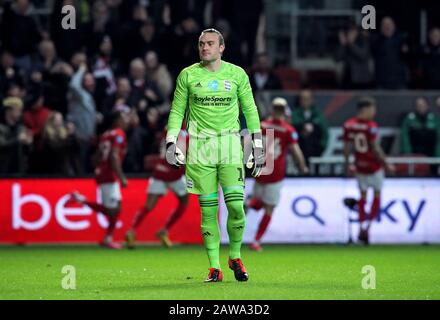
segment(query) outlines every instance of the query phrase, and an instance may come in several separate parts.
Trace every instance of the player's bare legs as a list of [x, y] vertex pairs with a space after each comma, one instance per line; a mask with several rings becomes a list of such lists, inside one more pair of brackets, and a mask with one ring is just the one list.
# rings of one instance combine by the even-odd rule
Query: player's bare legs
[[150, 212], [154, 209], [157, 203], [162, 195], [160, 194], [148, 194], [147, 199], [144, 206], [140, 209], [139, 209], [134, 218], [131, 228], [126, 232], [126, 237], [127, 247], [131, 249], [135, 247], [136, 230], [148, 214]]
[[262, 247], [261, 246], [260, 241], [262, 237], [265, 233], [271, 220], [273, 212], [275, 207], [273, 205], [263, 204], [264, 210], [264, 214], [259, 224], [259, 225], [254, 241], [250, 246], [250, 249], [257, 251], [262, 251]]
[[158, 231], [156, 235], [161, 241], [164, 246], [168, 247], [168, 248], [172, 246], [172, 243], [168, 236], [168, 233], [171, 227], [175, 225], [175, 224], [182, 216], [186, 209], [188, 202], [188, 195], [186, 194], [183, 196], [178, 196], [179, 204], [175, 211], [172, 213], [165, 224], [165, 226]]

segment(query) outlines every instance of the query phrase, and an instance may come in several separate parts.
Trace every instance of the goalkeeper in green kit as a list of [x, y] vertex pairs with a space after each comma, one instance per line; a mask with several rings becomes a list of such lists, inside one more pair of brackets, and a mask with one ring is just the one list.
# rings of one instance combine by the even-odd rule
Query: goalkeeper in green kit
[[[221, 186], [228, 212], [227, 229], [230, 243], [228, 264], [237, 281], [247, 281], [249, 277], [243, 264], [240, 253], [245, 225], [244, 200], [244, 181], [245, 177], [239, 118], [239, 106], [241, 108], [246, 120], [248, 130], [252, 138], [252, 149], [247, 161], [247, 166], [255, 177], [259, 176], [264, 164], [264, 154], [259, 117], [247, 75], [242, 68], [220, 59], [225, 48], [224, 39], [220, 32], [214, 29], [207, 29], [201, 32], [198, 44], [200, 61], [182, 70], [178, 76], [168, 123], [166, 140], [167, 146], [166, 157], [169, 164], [176, 166], [186, 165], [187, 192], [198, 195], [201, 211], [201, 230], [210, 265], [209, 272], [206, 282], [220, 282], [223, 278], [220, 263], [220, 234], [218, 218], [218, 184]], [[190, 138], [185, 158], [182, 151], [177, 147], [176, 142], [184, 117]]]

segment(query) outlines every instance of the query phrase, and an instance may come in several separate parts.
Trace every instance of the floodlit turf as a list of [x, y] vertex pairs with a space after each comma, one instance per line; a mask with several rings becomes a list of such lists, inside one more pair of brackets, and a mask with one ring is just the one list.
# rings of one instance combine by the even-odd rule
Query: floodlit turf
[[[317, 246], [266, 246], [264, 252], [258, 253], [243, 249], [243, 258], [251, 279], [246, 283], [237, 283], [227, 265], [227, 249], [222, 249], [223, 283], [202, 283], [208, 272], [207, 258], [201, 246], [181, 246], [168, 250], [161, 247], [141, 247], [132, 251], [127, 250], [113, 251], [92, 246], [80, 247], [45, 247], [41, 246], [15, 247], [0, 247], [0, 299], [440, 299], [440, 246], [376, 246], [364, 247], [354, 246], [321, 245]], [[76, 290], [64, 290], [61, 285], [63, 276], [62, 267], [70, 264], [76, 268]], [[363, 265], [373, 265], [376, 271], [376, 289], [364, 290], [361, 286]]]

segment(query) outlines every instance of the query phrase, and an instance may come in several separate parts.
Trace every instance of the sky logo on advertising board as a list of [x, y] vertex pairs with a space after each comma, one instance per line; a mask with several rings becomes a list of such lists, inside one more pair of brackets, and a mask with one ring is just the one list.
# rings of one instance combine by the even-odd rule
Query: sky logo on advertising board
[[[51, 220], [52, 210], [50, 203], [41, 195], [35, 193], [23, 195], [21, 193], [21, 187], [19, 183], [14, 183], [12, 186], [12, 226], [14, 230], [18, 230], [22, 229], [32, 231], [43, 229]], [[92, 210], [86, 206], [80, 207], [66, 207], [66, 203], [69, 199], [69, 195], [63, 195], [56, 203], [54, 209], [54, 215], [58, 224], [66, 230], [77, 231], [88, 229], [91, 225], [89, 220], [81, 220], [75, 221], [69, 220], [69, 217], [76, 217], [81, 216], [85, 218], [93, 214]], [[23, 216], [23, 207], [30, 204], [37, 205], [41, 211], [40, 217], [37, 220], [31, 221], [26, 220]], [[101, 213], [97, 217], [98, 224], [104, 229], [108, 227], [108, 221]], [[123, 224], [119, 221], [116, 228], [121, 228]], [[97, 198], [100, 199], [100, 195], [97, 191]]]
[[[394, 223], [398, 223], [398, 219], [392, 214], [391, 210], [395, 207], [401, 204], [403, 211], [408, 215], [409, 221], [408, 232], [413, 232], [424, 208], [425, 208], [427, 202], [426, 199], [422, 199], [419, 201], [417, 206], [413, 207], [410, 205], [409, 201], [405, 200], [396, 200], [394, 199], [381, 206], [380, 214], [378, 216], [376, 221], [380, 223], [383, 220], [387, 219]], [[356, 219], [350, 218], [350, 222], [358, 222], [357, 217]]]
[[[399, 222], [392, 210], [400, 205], [403, 210], [406, 214], [409, 220], [409, 223], [407, 231], [410, 233], [414, 231], [415, 227], [421, 216], [423, 210], [426, 206], [428, 200], [422, 199], [413, 207], [408, 200], [398, 200], [394, 199], [382, 204], [381, 209], [376, 222], [379, 223], [383, 220], [388, 220], [395, 224]], [[319, 224], [323, 226], [325, 225], [325, 220], [318, 213], [318, 201], [311, 196], [307, 195], [303, 195], [295, 198], [292, 202], [291, 209], [294, 214], [300, 218], [312, 218]], [[356, 218], [350, 217], [350, 222], [355, 223], [359, 222], [357, 214]]]
[[300, 196], [294, 199], [291, 206], [292, 212], [297, 216], [301, 218], [312, 218], [318, 223], [323, 226], [325, 225], [325, 221], [317, 214], [318, 205], [317, 201], [310, 196], [303, 195], [305, 196]]

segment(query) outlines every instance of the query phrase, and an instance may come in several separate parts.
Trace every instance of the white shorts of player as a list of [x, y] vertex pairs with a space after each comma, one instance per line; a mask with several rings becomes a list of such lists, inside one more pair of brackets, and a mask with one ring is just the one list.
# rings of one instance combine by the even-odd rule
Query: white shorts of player
[[375, 192], [376, 191], [381, 191], [383, 185], [384, 175], [384, 171], [385, 170], [381, 169], [376, 172], [372, 174], [359, 174], [359, 172], [356, 176], [360, 190], [366, 192], [369, 188], [373, 188]]
[[99, 188], [101, 195], [101, 204], [105, 207], [111, 209], [113, 209], [117, 207], [122, 198], [119, 183], [115, 182], [111, 183], [107, 183], [99, 184]]
[[186, 195], [187, 194], [185, 177], [183, 175], [180, 179], [170, 182], [165, 182], [165, 181], [152, 178], [149, 179], [149, 185], [147, 190], [147, 194], [164, 195], [165, 195], [168, 189], [171, 189], [178, 197], [182, 197]]
[[280, 198], [283, 181], [278, 181], [280, 182], [261, 184], [257, 182], [254, 183], [253, 193], [253, 197], [261, 199], [263, 202], [265, 204], [273, 206], [277, 206], [279, 202]]

